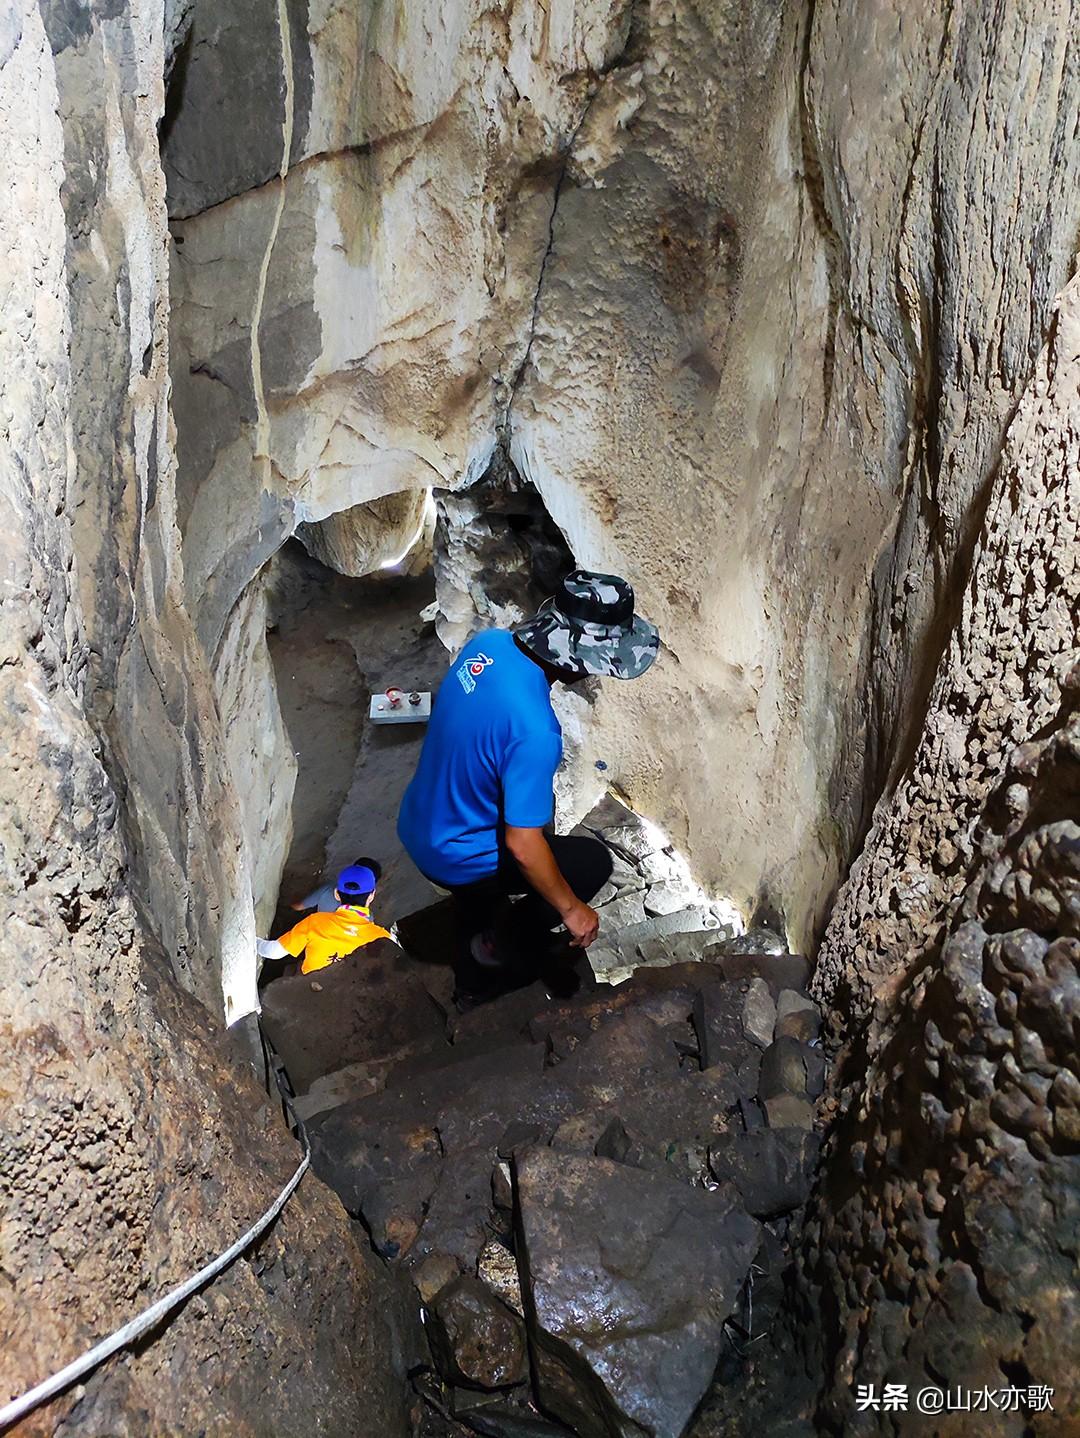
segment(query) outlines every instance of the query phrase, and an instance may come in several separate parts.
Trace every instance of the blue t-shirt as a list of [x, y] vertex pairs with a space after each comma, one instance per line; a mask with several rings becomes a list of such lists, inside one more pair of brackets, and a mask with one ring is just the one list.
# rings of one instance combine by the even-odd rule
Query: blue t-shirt
[[498, 867], [501, 825], [543, 828], [553, 814], [553, 779], [562, 757], [561, 731], [550, 701], [550, 686], [541, 668], [518, 649], [509, 630], [492, 629], [475, 635], [457, 657], [438, 691], [416, 773], [404, 796], [398, 819], [398, 835], [418, 868], [433, 881], [451, 888], [492, 875]]

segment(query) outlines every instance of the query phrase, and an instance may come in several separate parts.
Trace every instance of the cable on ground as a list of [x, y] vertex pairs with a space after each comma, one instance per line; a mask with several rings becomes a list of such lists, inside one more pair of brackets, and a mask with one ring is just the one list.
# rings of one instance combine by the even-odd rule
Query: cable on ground
[[302, 1161], [274, 1202], [253, 1226], [232, 1245], [200, 1270], [97, 1345], [24, 1394], [0, 1408], [0, 1431], [7, 1428], [43, 1403], [55, 1397], [119, 1350], [131, 1344], [144, 1335], [207, 1282], [214, 1278], [258, 1238], [280, 1213], [299, 1184], [310, 1164], [310, 1154], [305, 1152]]

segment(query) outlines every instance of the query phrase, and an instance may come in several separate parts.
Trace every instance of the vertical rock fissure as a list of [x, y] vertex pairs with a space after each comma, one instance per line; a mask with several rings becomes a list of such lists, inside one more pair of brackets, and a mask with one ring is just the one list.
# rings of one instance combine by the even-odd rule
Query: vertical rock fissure
[[538, 327], [541, 300], [547, 269], [554, 250], [556, 221], [559, 206], [577, 141], [606, 78], [622, 66], [634, 41], [637, 0], [631, 0], [624, 39], [619, 49], [609, 62], [595, 73], [593, 87], [572, 130], [559, 158], [559, 167], [552, 193], [552, 203], [548, 219], [547, 243], [539, 266], [531, 309], [528, 336], [522, 358], [511, 381], [509, 395], [502, 420], [496, 425], [498, 442], [508, 458], [510, 453], [510, 435], [513, 406], [523, 382], [531, 356]]

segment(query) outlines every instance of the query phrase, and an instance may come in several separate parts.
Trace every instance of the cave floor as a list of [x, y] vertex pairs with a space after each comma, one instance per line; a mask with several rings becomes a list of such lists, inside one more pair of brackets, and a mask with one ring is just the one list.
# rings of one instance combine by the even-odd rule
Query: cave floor
[[448, 655], [436, 636], [434, 624], [420, 619], [420, 612], [435, 596], [431, 571], [414, 577], [389, 571], [357, 580], [337, 575], [292, 542], [276, 558], [270, 580], [271, 610], [275, 623], [268, 637], [284, 720], [297, 757], [298, 771], [293, 807], [293, 839], [282, 877], [275, 933], [296, 920], [288, 906], [328, 875], [363, 855], [377, 859], [383, 868], [374, 916], [386, 926], [431, 903], [438, 895], [404, 854], [396, 834], [397, 808], [417, 762], [424, 725], [379, 726], [368, 722], [369, 696], [391, 686], [435, 690], [447, 667]]
[[[264, 990], [263, 1026], [289, 1078], [293, 1113], [305, 1131], [315, 1173], [335, 1191], [416, 1305], [418, 1340], [409, 1371], [416, 1401], [412, 1437], [560, 1438], [630, 1430], [626, 1414], [657, 1411], [656, 1431], [706, 1438], [741, 1432], [740, 1405], [763, 1361], [786, 1286], [789, 1218], [805, 1200], [817, 1154], [814, 1104], [826, 1077], [806, 960], [723, 934], [714, 915], [693, 903], [672, 911], [672, 857], [637, 816], [608, 795], [579, 826], [611, 851], [612, 877], [596, 897], [603, 939], [621, 983], [602, 982], [580, 959], [556, 995], [548, 972], [518, 974], [519, 986], [464, 1011], [453, 1000], [451, 904], [445, 900], [400, 922], [396, 935], [316, 974], [281, 978]], [[810, 1438], [798, 1394], [784, 1392], [778, 1406], [795, 1420], [785, 1438]], [[557, 1372], [528, 1358], [547, 1344], [565, 1356]], [[573, 954], [553, 935], [565, 980]], [[590, 1419], [595, 1404], [604, 1416], [602, 1431]], [[363, 774], [362, 733], [354, 773]]]

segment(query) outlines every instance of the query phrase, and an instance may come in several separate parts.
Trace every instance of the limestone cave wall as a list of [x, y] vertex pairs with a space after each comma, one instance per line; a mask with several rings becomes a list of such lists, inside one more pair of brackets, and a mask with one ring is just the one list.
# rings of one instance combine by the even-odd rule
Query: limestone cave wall
[[[853, 1384], [962, 1385], [970, 1390], [1041, 1384], [1054, 1388], [1053, 1413], [1025, 1417], [1039, 1433], [1067, 1433], [1080, 1404], [1074, 1366], [1062, 1360], [1062, 1337], [1076, 1331], [1080, 1172], [1080, 1075], [1074, 1034], [1080, 1014], [1080, 492], [1080, 281], [1073, 280], [1054, 306], [1048, 342], [1013, 420], [967, 584], [960, 618], [939, 668], [922, 737], [900, 784], [879, 807], [867, 843], [840, 896], [819, 957], [815, 983], [845, 1041], [835, 1087], [833, 1125], [817, 1195], [804, 1232], [803, 1313], [826, 1311], [829, 1321], [804, 1329], [817, 1335], [812, 1364], [829, 1374], [825, 1411], [839, 1427], [852, 1420]], [[1013, 1433], [1022, 1419], [998, 1411], [978, 1431]], [[941, 1432], [968, 1432], [971, 1413], [955, 1412]], [[882, 1432], [906, 1420], [881, 1416]]]
[[[589, 754], [692, 855], [702, 878], [750, 912], [759, 900], [785, 914], [794, 942], [812, 943], [878, 799], [908, 763], [959, 599], [1007, 425], [1041, 348], [1053, 299], [1069, 276], [1078, 225], [1075, 58], [1068, 45], [1073, 10], [1061, 0], [961, 10], [944, 3], [866, 7], [861, 0], [701, 7], [682, 0], [554, 5], [372, 7], [331, 0], [250, 8], [200, 0], [174, 73], [164, 143], [173, 231], [174, 392], [180, 435], [180, 511], [195, 620], [210, 659], [241, 592], [286, 534], [378, 497], [430, 485], [454, 492], [476, 485], [498, 453], [536, 488], [580, 563], [626, 572], [666, 640], [660, 664], [640, 685], [605, 687], [591, 719]], [[462, 610], [462, 590], [443, 573], [444, 614]]]
[[[269, 1205], [298, 1161], [298, 1149], [222, 1028], [221, 943], [235, 907], [250, 907], [250, 885], [240, 865], [239, 819], [206, 665], [187, 618], [174, 510], [172, 440], [167, 404], [165, 211], [155, 129], [164, 98], [161, 5], [16, 1], [0, 18], [0, 215], [4, 324], [0, 326], [2, 700], [5, 758], [0, 775], [0, 866], [5, 912], [0, 988], [4, 1038], [0, 1058], [0, 1349], [0, 1383], [5, 1399], [47, 1376], [232, 1243]], [[117, 1359], [19, 1427], [25, 1433], [265, 1432], [268, 1409], [283, 1431], [302, 1431], [318, 1412], [330, 1431], [403, 1431], [393, 1297], [328, 1192], [307, 1180], [275, 1229], [141, 1350]]]

